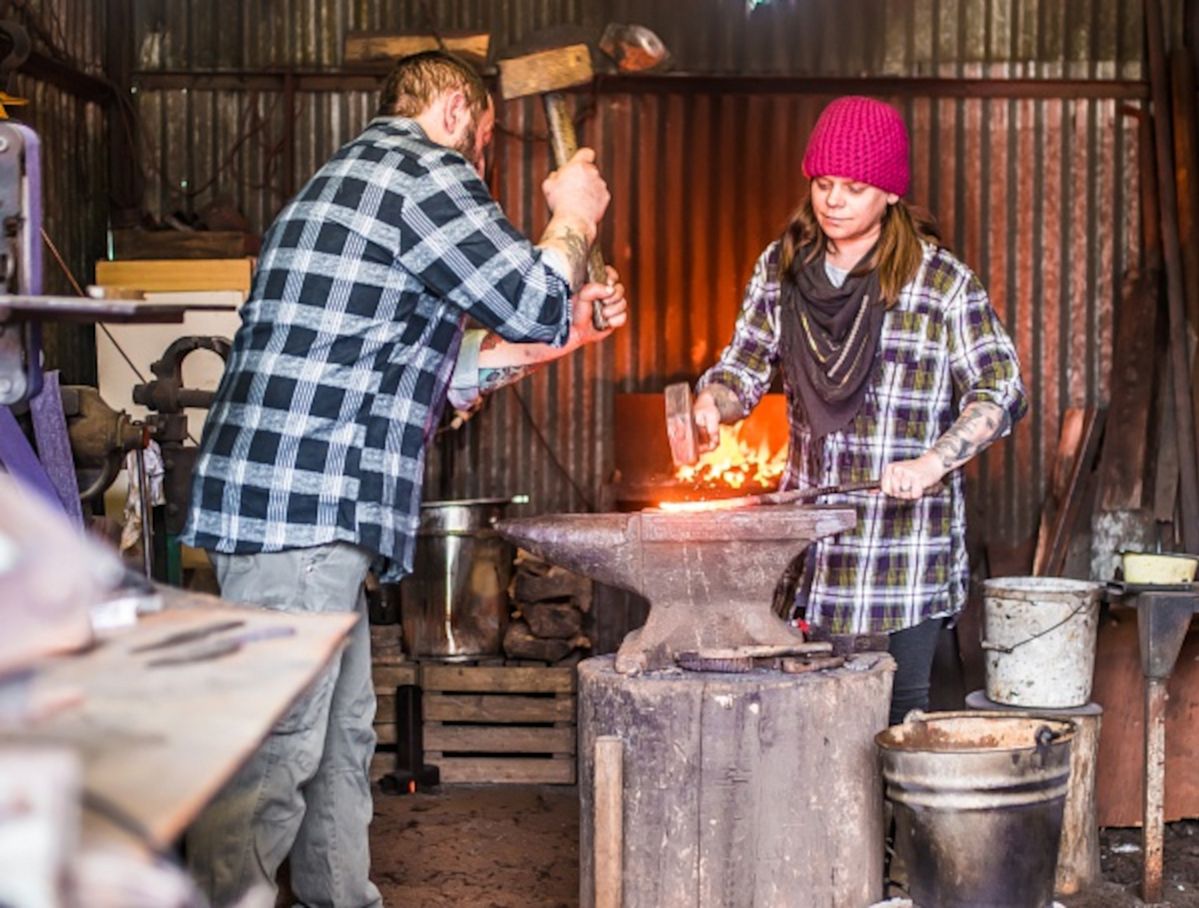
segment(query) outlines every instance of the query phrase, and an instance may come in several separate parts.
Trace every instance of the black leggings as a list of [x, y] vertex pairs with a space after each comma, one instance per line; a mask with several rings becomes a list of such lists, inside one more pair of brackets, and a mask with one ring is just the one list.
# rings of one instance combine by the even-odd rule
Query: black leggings
[[897, 663], [897, 668], [894, 678], [889, 720], [892, 725], [900, 723], [910, 710], [926, 710], [929, 703], [931, 669], [940, 630], [944, 624], [945, 618], [930, 618], [917, 625], [889, 634], [888, 650]]

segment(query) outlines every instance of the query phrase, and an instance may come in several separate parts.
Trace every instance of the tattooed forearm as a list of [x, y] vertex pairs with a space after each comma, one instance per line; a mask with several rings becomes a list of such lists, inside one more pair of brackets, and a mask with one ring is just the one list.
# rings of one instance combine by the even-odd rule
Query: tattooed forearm
[[537, 369], [536, 363], [510, 366], [498, 367], [480, 367], [478, 373], [478, 384], [480, 392], [484, 394], [489, 394], [503, 387], [516, 382]]
[[549, 224], [538, 245], [543, 248], [551, 248], [560, 255], [571, 276], [571, 287], [577, 289], [586, 279], [590, 243], [586, 234], [569, 223], [563, 223], [556, 219]]
[[735, 392], [726, 386], [717, 383], [713, 383], [704, 387], [711, 395], [719, 413], [722, 423], [732, 423], [745, 418], [744, 408]]
[[1010, 427], [1010, 417], [1003, 407], [987, 401], [979, 401], [969, 405], [951, 427], [935, 442], [932, 449], [946, 472], [957, 468], [967, 462], [995, 441], [1007, 433]]

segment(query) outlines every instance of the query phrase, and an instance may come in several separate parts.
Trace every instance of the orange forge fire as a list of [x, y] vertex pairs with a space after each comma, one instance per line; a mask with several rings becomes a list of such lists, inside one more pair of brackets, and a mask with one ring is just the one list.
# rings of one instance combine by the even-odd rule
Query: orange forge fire
[[785, 440], [780, 446], [772, 445], [769, 432], [755, 431], [744, 421], [728, 426], [721, 426], [719, 446], [712, 451], [702, 455], [698, 463], [692, 466], [679, 467], [674, 478], [701, 491], [718, 491], [737, 490], [745, 493], [770, 491], [776, 488], [785, 470], [788, 457], [788, 449]]

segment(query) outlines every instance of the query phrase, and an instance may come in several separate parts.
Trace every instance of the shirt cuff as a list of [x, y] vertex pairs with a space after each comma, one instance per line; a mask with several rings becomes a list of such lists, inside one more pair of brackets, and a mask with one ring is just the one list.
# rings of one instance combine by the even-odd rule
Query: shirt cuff
[[541, 248], [542, 262], [560, 277], [572, 293], [578, 289], [573, 286], [572, 272], [564, 258], [557, 250], [550, 248]]
[[465, 332], [459, 348], [458, 356], [447, 393], [448, 401], [453, 408], [459, 410], [469, 410], [478, 402], [481, 396], [479, 389], [479, 360], [481, 344], [487, 333], [486, 329], [472, 329]]

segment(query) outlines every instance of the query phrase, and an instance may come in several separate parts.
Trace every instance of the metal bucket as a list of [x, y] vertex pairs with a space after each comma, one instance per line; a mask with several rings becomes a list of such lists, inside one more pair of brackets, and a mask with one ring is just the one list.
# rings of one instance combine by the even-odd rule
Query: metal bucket
[[413, 572], [400, 583], [402, 633], [406, 652], [413, 657], [463, 658], [500, 653], [510, 608], [507, 594], [512, 568], [514, 549], [492, 529], [512, 499], [474, 499], [457, 501], [426, 502], [422, 505]]
[[1088, 704], [1091, 695], [1099, 611], [1100, 585], [1092, 582], [1046, 577], [993, 578], [984, 583], [984, 641], [987, 695], [993, 702], [1030, 708], [1073, 708]]
[[895, 809], [897, 855], [907, 868], [910, 895], [916, 908], [1047, 908], [1053, 901], [1055, 870], [1070, 771], [1070, 745], [1075, 731], [1071, 722], [980, 712], [910, 714], [905, 722], [877, 734], [886, 792]]

